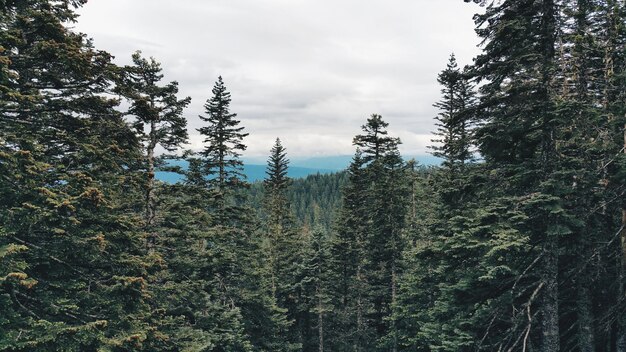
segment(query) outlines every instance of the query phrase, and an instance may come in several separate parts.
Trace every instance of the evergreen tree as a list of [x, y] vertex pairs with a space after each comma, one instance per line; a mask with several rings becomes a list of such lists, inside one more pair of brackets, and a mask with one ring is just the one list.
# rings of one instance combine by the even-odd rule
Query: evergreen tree
[[108, 53], [95, 50], [82, 34], [72, 32], [65, 26], [76, 19], [75, 7], [82, 5], [82, 1], [29, 1], [0, 3], [3, 75], [2, 92], [1, 164], [12, 169], [0, 178], [0, 190], [3, 200], [0, 205], [0, 246], [3, 250], [3, 260], [10, 258], [0, 289], [3, 318], [0, 324], [0, 349], [16, 351], [84, 350], [109, 349], [160, 350], [166, 347], [159, 341], [156, 323], [152, 327], [148, 279], [159, 263], [143, 251], [141, 232], [134, 226], [135, 218], [125, 207], [122, 194], [134, 194], [133, 183], [127, 184], [127, 174], [138, 154], [138, 144], [132, 132], [114, 109], [118, 103], [105, 95], [111, 88], [112, 67]]
[[311, 232], [306, 231], [301, 259], [297, 285], [300, 289], [301, 293], [301, 309], [308, 314], [305, 326], [309, 331], [303, 332], [303, 346], [302, 351], [317, 351], [322, 352], [326, 349], [328, 344], [325, 339], [328, 333], [328, 324], [326, 317], [331, 312], [329, 289], [328, 291], [330, 255], [328, 238], [322, 229], [318, 227]]
[[[404, 165], [397, 147], [400, 142], [398, 138], [389, 137], [386, 129], [388, 125], [380, 115], [373, 114], [362, 128], [365, 134], [356, 136], [353, 142], [362, 152], [359, 162], [364, 170], [363, 189], [359, 190], [365, 197], [364, 211], [359, 214], [357, 209], [349, 209], [362, 216], [356, 220], [367, 226], [362, 239], [364, 243], [358, 244], [359, 238], [352, 238], [358, 251], [363, 251], [363, 256], [357, 264], [357, 273], [349, 273], [358, 276], [357, 284], [367, 286], [366, 297], [358, 297], [364, 301], [356, 303], [360, 305], [357, 315], [357, 327], [363, 330], [355, 343], [368, 343], [362, 347], [376, 345], [380, 349], [397, 350], [396, 325], [391, 317], [391, 308], [397, 297], [397, 282], [400, 271], [399, 265], [402, 251], [405, 245], [402, 235], [406, 211], [406, 181]], [[366, 330], [371, 333], [367, 338], [368, 342], [361, 340], [367, 334]], [[364, 308], [369, 301], [371, 308], [366, 312]], [[342, 237], [352, 235], [348, 230]], [[346, 241], [345, 237], [339, 243]], [[341, 272], [337, 273], [341, 278]]]
[[161, 66], [154, 58], [144, 59], [139, 51], [131, 55], [134, 65], [124, 67], [121, 76], [121, 81], [117, 87], [117, 91], [128, 99], [131, 103], [128, 114], [133, 117], [132, 125], [144, 150], [146, 175], [145, 198], [145, 223], [149, 229], [155, 220], [155, 170], [161, 163], [161, 159], [155, 155], [155, 149], [159, 146], [171, 153], [182, 146], [187, 140], [186, 120], [182, 115], [183, 110], [192, 101], [189, 97], [179, 100], [176, 96], [178, 92], [178, 83], [174, 81], [162, 87], [157, 85], [163, 77]]
[[[501, 4], [490, 6], [485, 13], [477, 18], [477, 25], [486, 24], [478, 33], [486, 41], [483, 53], [477, 57], [474, 67], [475, 77], [488, 82], [481, 87], [481, 106], [490, 107], [485, 113], [490, 116], [478, 133], [481, 155], [511, 180], [511, 186], [506, 191], [508, 196], [517, 196], [520, 207], [529, 220], [520, 231], [527, 241], [538, 244], [540, 251], [532, 254], [529, 258], [540, 258], [535, 277], [534, 289], [529, 289], [525, 304], [526, 308], [534, 305], [540, 314], [536, 339], [520, 343], [535, 345], [542, 351], [554, 351], [560, 349], [559, 308], [559, 247], [563, 237], [571, 234], [573, 223], [571, 215], [566, 213], [560, 196], [564, 186], [556, 174], [560, 162], [556, 147], [559, 130], [565, 123], [556, 112], [554, 87], [557, 34], [557, 5], [554, 0], [536, 1], [505, 1]], [[503, 27], [508, 27], [510, 31], [499, 31]]]
[[239, 126], [240, 121], [236, 120], [236, 114], [230, 112], [231, 95], [227, 90], [220, 75], [212, 90], [213, 96], [207, 100], [205, 106], [206, 116], [200, 116], [200, 119], [209, 124], [198, 129], [201, 135], [205, 137], [203, 150], [199, 152], [200, 162], [190, 160], [190, 164], [198, 164], [209, 188], [215, 193], [213, 197], [214, 201], [212, 205], [216, 210], [214, 216], [216, 224], [243, 223], [250, 221], [247, 211], [241, 208], [240, 190], [247, 186], [243, 172], [243, 162], [239, 159], [241, 151], [245, 151], [246, 147], [242, 140], [249, 134], [243, 132], [244, 127]]
[[266, 172], [267, 178], [263, 181], [264, 195], [265, 235], [263, 249], [267, 261], [273, 296], [278, 306], [285, 310], [286, 316], [290, 324], [289, 336], [283, 337], [290, 342], [292, 350], [303, 345], [301, 329], [303, 325], [302, 314], [307, 314], [300, 311], [299, 293], [296, 287], [296, 275], [298, 263], [301, 259], [302, 250], [299, 236], [286, 194], [291, 179], [287, 177], [289, 159], [288, 161], [285, 150], [278, 137], [270, 152]]
[[358, 148], [356, 153], [348, 169], [348, 180], [346, 185], [342, 190], [343, 205], [340, 210], [336, 226], [336, 236], [332, 239], [331, 250], [332, 279], [330, 284], [333, 306], [332, 323], [334, 327], [329, 340], [333, 350], [342, 351], [365, 351], [367, 347], [375, 345], [375, 336], [370, 319], [373, 309], [372, 303], [369, 299], [369, 283], [366, 276], [366, 269], [370, 263], [366, 245], [368, 229], [368, 197], [366, 192], [368, 185], [363, 157]]
[[472, 160], [471, 139], [471, 108], [474, 102], [474, 94], [473, 89], [462, 72], [458, 67], [454, 54], [452, 54], [445, 70], [440, 73], [437, 80], [442, 87], [442, 100], [433, 105], [440, 110], [437, 118], [437, 131], [433, 134], [439, 138], [431, 141], [440, 144], [429, 147], [433, 150], [433, 155], [443, 159], [443, 165], [453, 171], [463, 167], [465, 163]]
[[287, 175], [289, 161], [286, 156], [286, 152], [279, 139], [277, 138], [275, 143], [270, 152], [270, 156], [268, 160], [266, 173], [267, 177], [264, 181], [264, 185], [266, 201], [266, 208], [268, 216], [268, 221], [271, 227], [275, 227], [279, 232], [292, 226], [289, 207], [290, 208], [286, 195], [286, 190], [290, 183], [290, 179]]
[[204, 136], [205, 147], [200, 153], [203, 159], [205, 171], [211, 178], [209, 182], [211, 186], [215, 187], [220, 190], [235, 189], [241, 186], [244, 176], [242, 172], [243, 162], [239, 159], [241, 151], [246, 151], [246, 146], [241, 142], [249, 134], [243, 132], [244, 127], [239, 127], [240, 121], [235, 119], [237, 114], [230, 112], [231, 94], [227, 90], [220, 75], [212, 90], [213, 96], [206, 101], [205, 108], [206, 116], [200, 116], [201, 120], [209, 124], [197, 130]]
[[240, 152], [247, 148], [242, 141], [248, 135], [235, 119], [236, 114], [229, 112], [231, 98], [220, 76], [213, 89], [213, 97], [209, 99], [205, 105], [207, 116], [200, 118], [209, 124], [197, 130], [205, 137], [205, 148], [199, 153], [200, 159], [192, 158], [186, 183], [194, 187], [205, 188], [209, 195], [202, 204], [207, 208], [211, 217], [211, 237], [206, 240], [216, 249], [218, 257], [213, 259], [214, 265], [205, 272], [207, 281], [216, 280], [221, 288], [223, 302], [229, 302], [240, 311], [245, 332], [254, 349], [260, 351], [291, 351], [294, 347], [289, 340], [288, 331], [290, 323], [287, 319], [285, 309], [278, 306], [270, 278], [266, 270], [261, 252], [262, 238], [253, 211], [246, 205], [245, 194], [240, 191], [247, 186], [242, 172], [243, 162], [239, 160]]

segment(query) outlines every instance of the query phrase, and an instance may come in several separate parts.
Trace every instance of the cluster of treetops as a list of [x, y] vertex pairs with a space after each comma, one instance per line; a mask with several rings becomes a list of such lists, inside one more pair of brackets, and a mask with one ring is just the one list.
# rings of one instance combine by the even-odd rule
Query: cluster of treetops
[[625, 146], [626, 100], [626, 5], [623, 0], [516, 0], [484, 1], [484, 10], [475, 19], [483, 50], [469, 67], [459, 69], [453, 56], [438, 78], [442, 89], [433, 154], [444, 159], [442, 166], [426, 170], [400, 158], [399, 139], [388, 135], [386, 121], [373, 114], [353, 141], [357, 151], [344, 179], [339, 208], [331, 221], [315, 214], [301, 226], [290, 207], [287, 154], [278, 139], [271, 151], [258, 212], [250, 206], [248, 185], [241, 173], [245, 133], [229, 106], [232, 99], [221, 78], [215, 83], [198, 131], [205, 138], [202, 151], [183, 153], [190, 163], [183, 182], [168, 185], [154, 180], [155, 171], [166, 167], [165, 156], [154, 153], [159, 147], [176, 155], [188, 140], [184, 110], [191, 100], [178, 98], [177, 82], [163, 84], [160, 64], [135, 53], [132, 66], [117, 67], [108, 53], [95, 49], [89, 39], [69, 28], [84, 0], [1, 0], [0, 9], [0, 351], [542, 351], [626, 351], [626, 150]]

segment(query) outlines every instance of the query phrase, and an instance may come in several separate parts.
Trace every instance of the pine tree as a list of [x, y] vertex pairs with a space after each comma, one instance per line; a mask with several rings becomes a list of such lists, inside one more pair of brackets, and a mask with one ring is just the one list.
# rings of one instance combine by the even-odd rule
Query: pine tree
[[399, 155], [396, 147], [400, 144], [400, 140], [397, 138], [387, 136], [388, 133], [386, 129], [389, 124], [383, 120], [381, 115], [373, 114], [368, 119], [366, 124], [362, 126], [364, 134], [355, 136], [352, 143], [361, 150], [364, 163], [368, 163], [375, 161], [380, 163], [386, 158], [397, 158]]
[[3, 73], [2, 94], [1, 164], [16, 170], [3, 175], [0, 184], [3, 200], [0, 211], [0, 247], [12, 255], [11, 265], [0, 289], [3, 311], [1, 348], [17, 351], [90, 350], [113, 348], [140, 350], [157, 344], [156, 329], [150, 326], [151, 319], [148, 278], [158, 264], [144, 252], [140, 232], [134, 225], [136, 220], [122, 201], [122, 194], [135, 194], [134, 185], [126, 183], [128, 173], [138, 155], [138, 142], [115, 108], [118, 103], [105, 95], [111, 88], [112, 67], [108, 53], [95, 50], [84, 36], [68, 29], [67, 25], [76, 19], [75, 7], [83, 1], [56, 2], [33, 0], [0, 4]]
[[[513, 305], [519, 304], [517, 310], [538, 312], [538, 323], [530, 316], [525, 323], [519, 322], [525, 317], [513, 314], [511, 325], [512, 346], [538, 346], [539, 351], [554, 351], [560, 349], [559, 304], [559, 252], [564, 237], [571, 235], [577, 224], [572, 214], [566, 211], [562, 196], [567, 187], [559, 172], [563, 161], [557, 151], [557, 145], [567, 117], [559, 114], [556, 108], [557, 91], [555, 90], [557, 54], [555, 49], [558, 40], [557, 19], [558, 4], [552, 0], [536, 1], [506, 1], [488, 6], [486, 12], [476, 18], [478, 33], [485, 41], [483, 53], [476, 58], [472, 71], [474, 78], [485, 83], [481, 88], [481, 116], [488, 116], [477, 132], [479, 150], [494, 173], [501, 175], [498, 181], [505, 193], [503, 198], [493, 200], [491, 204], [519, 204], [512, 211], [520, 209], [528, 221], [512, 222], [519, 237], [516, 241], [535, 243], [540, 250], [529, 253], [528, 262], [520, 265], [514, 260], [506, 265], [507, 270], [491, 276], [494, 280], [510, 280], [512, 291], [514, 282], [526, 282], [529, 286], [512, 297]], [[497, 266], [490, 270], [495, 274]], [[524, 279], [514, 280], [519, 275]]]
[[162, 164], [161, 158], [155, 155], [155, 151], [158, 146], [171, 153], [181, 147], [187, 140], [186, 120], [182, 115], [184, 109], [192, 101], [189, 97], [179, 100], [176, 96], [178, 92], [178, 83], [174, 81], [164, 86], [157, 85], [163, 77], [161, 66], [154, 58], [144, 59], [139, 51], [131, 55], [134, 65], [124, 67], [121, 74], [121, 78], [116, 90], [130, 101], [130, 107], [127, 114], [133, 117], [132, 125], [143, 147], [146, 166], [145, 207], [145, 221], [147, 228], [151, 227], [155, 219], [155, 169]]
[[268, 160], [266, 173], [267, 177], [264, 181], [264, 185], [266, 201], [266, 207], [268, 215], [268, 221], [271, 227], [275, 227], [278, 232], [288, 228], [293, 225], [289, 215], [290, 211], [290, 207], [286, 195], [286, 190], [290, 183], [290, 179], [287, 175], [289, 161], [286, 156], [286, 152], [278, 137], [270, 152], [270, 156]]
[[462, 168], [464, 164], [472, 160], [471, 130], [472, 120], [471, 109], [474, 102], [474, 95], [473, 88], [469, 83], [463, 72], [459, 69], [454, 54], [452, 54], [445, 70], [440, 73], [437, 80], [442, 87], [442, 100], [433, 105], [440, 110], [437, 118], [437, 131], [432, 133], [439, 138], [431, 140], [439, 145], [430, 146], [433, 151], [433, 155], [443, 159], [443, 166], [454, 172]]
[[[200, 116], [200, 119], [209, 124], [198, 129], [201, 135], [205, 137], [203, 150], [198, 153], [200, 157], [200, 168], [208, 186], [213, 190], [214, 207], [216, 211], [214, 215], [216, 224], [239, 223], [249, 222], [248, 212], [238, 206], [244, 202], [239, 198], [241, 189], [248, 186], [243, 173], [243, 162], [239, 159], [241, 151], [246, 151], [246, 146], [242, 141], [249, 134], [243, 132], [244, 127], [239, 127], [240, 121], [236, 120], [236, 114], [230, 112], [231, 95], [227, 90], [220, 75], [212, 90], [213, 96], [207, 100], [205, 106], [206, 116]], [[190, 159], [190, 163], [198, 163]]]
[[243, 162], [239, 159], [241, 151], [246, 151], [246, 146], [241, 142], [249, 134], [243, 132], [244, 127], [239, 127], [240, 121], [235, 119], [237, 114], [230, 112], [231, 94], [227, 90], [220, 75], [212, 90], [213, 96], [206, 101], [205, 108], [206, 116], [200, 116], [201, 120], [209, 124], [198, 129], [201, 135], [205, 136], [204, 142], [206, 145], [200, 153], [203, 159], [205, 172], [213, 178], [209, 181], [210, 185], [220, 190], [235, 189], [242, 185], [244, 176], [242, 172]]
[[303, 313], [300, 308], [299, 293], [296, 287], [296, 280], [297, 264], [301, 259], [302, 249], [300, 239], [286, 194], [291, 181], [287, 176], [289, 160], [287, 158], [285, 149], [277, 137], [268, 159], [266, 174], [266, 178], [263, 182], [264, 195], [263, 210], [265, 221], [265, 238], [262, 246], [267, 261], [273, 296], [278, 306], [285, 310], [286, 317], [290, 323], [289, 334], [283, 338], [290, 341], [293, 349], [303, 345], [301, 329], [303, 324], [302, 317]]
[[405, 244], [403, 233], [407, 206], [406, 201], [407, 187], [404, 164], [398, 150], [399, 138], [389, 137], [386, 129], [388, 125], [380, 115], [373, 114], [362, 127], [364, 134], [355, 136], [352, 143], [362, 150], [366, 173], [367, 187], [366, 191], [368, 205], [367, 218], [362, 220], [369, 224], [365, 242], [368, 265], [365, 270], [369, 287], [368, 293], [373, 304], [373, 311], [370, 317], [380, 347], [397, 351], [397, 338], [396, 323], [391, 316], [391, 309], [397, 298], [397, 287], [400, 270], [399, 264]]

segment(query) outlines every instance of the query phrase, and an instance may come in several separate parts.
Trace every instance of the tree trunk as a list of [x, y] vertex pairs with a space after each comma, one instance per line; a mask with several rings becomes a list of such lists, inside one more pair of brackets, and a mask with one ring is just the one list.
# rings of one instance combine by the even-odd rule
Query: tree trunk
[[153, 120], [150, 124], [150, 133], [149, 135], [150, 139], [148, 143], [147, 150], [147, 156], [148, 170], [147, 174], [148, 178], [146, 188], [146, 217], [145, 221], [147, 226], [151, 226], [154, 218], [154, 194], [155, 164], [155, 160], [154, 151], [156, 147], [156, 125]]
[[547, 238], [544, 245], [543, 254], [544, 259], [542, 277], [544, 285], [544, 290], [542, 300], [542, 313], [541, 328], [542, 336], [540, 348], [540, 352], [556, 352], [560, 350], [559, 327], [558, 276], [558, 239], [553, 235]]
[[317, 291], [318, 297], [318, 334], [319, 340], [318, 342], [319, 346], [318, 351], [320, 352], [324, 352], [324, 339], [323, 316], [323, 301], [322, 297], [321, 290], [318, 283]]
[[595, 339], [593, 325], [592, 327], [593, 319], [592, 308], [589, 291], [589, 285], [591, 285], [591, 280], [588, 280], [588, 273], [584, 272], [584, 280], [579, 280], [577, 291], [578, 291], [577, 304], [578, 323], [579, 329], [578, 343], [580, 352], [595, 352]]
[[147, 149], [147, 156], [148, 170], [147, 174], [148, 178], [146, 187], [145, 222], [146, 231], [149, 233], [147, 239], [147, 246], [148, 250], [152, 250], [156, 242], [157, 235], [152, 227], [154, 221], [155, 215], [154, 189], [155, 185], [155, 158], [154, 151], [158, 142], [156, 132], [157, 127], [155, 121], [151, 121], [149, 139]]
[[[560, 350], [559, 313], [559, 295], [558, 276], [559, 244], [558, 236], [554, 234], [544, 234], [545, 238], [543, 246], [543, 263], [541, 277], [544, 284], [541, 311], [542, 315], [541, 324], [541, 337], [540, 352], [556, 352]], [[543, 41], [541, 91], [544, 101], [548, 106], [552, 101], [550, 87], [553, 76], [552, 68], [555, 59], [556, 27], [556, 6], [554, 0], [542, 0], [542, 14], [541, 35]], [[541, 112], [543, 134], [542, 141], [542, 164], [544, 178], [550, 178], [556, 161], [556, 154], [554, 138], [554, 130], [549, 121], [550, 110]], [[551, 222], [548, 216], [543, 220], [547, 223]]]
[[357, 268], [356, 277], [357, 283], [356, 316], [356, 328], [355, 351], [360, 352], [363, 350], [361, 348], [363, 332], [364, 332], [363, 321], [363, 309], [362, 286], [363, 285], [362, 278], [362, 267], [360, 261]]
[[391, 313], [391, 331], [393, 335], [393, 339], [392, 352], [397, 352], [398, 341], [397, 336], [397, 328], [394, 313], [394, 309], [397, 299], [397, 274], [396, 269], [395, 256], [392, 260], [391, 286], [391, 307], [392, 305]]
[[[625, 289], [626, 273], [626, 208], [622, 207], [622, 228], [620, 236], [621, 242], [621, 264], [619, 270], [619, 278], [618, 301], [624, 300], [626, 293]], [[626, 352], [626, 317], [620, 316], [618, 323], [618, 327], [616, 348], [616, 352]], [[623, 153], [626, 154], [626, 124], [624, 127], [624, 146]]]

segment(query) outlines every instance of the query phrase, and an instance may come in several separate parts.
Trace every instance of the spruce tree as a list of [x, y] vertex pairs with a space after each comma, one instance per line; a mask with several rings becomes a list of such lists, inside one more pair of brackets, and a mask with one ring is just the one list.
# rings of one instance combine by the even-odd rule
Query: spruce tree
[[237, 114], [230, 112], [231, 94], [227, 90], [220, 75], [212, 90], [213, 96], [206, 101], [205, 110], [206, 116], [200, 116], [201, 120], [208, 124], [198, 130], [204, 137], [205, 148], [199, 153], [203, 159], [205, 171], [212, 178], [208, 181], [211, 186], [223, 191], [230, 189], [235, 189], [241, 186], [245, 177], [243, 173], [243, 163], [239, 158], [241, 152], [247, 150], [242, 140], [249, 134], [243, 132], [244, 128], [239, 126], [240, 121], [236, 120]]
[[289, 336], [285, 336], [295, 348], [307, 350], [310, 343], [307, 339], [309, 325], [309, 308], [303, 301], [308, 293], [297, 281], [302, 260], [304, 242], [300, 231], [296, 226], [287, 193], [292, 180], [287, 176], [289, 159], [288, 161], [285, 150], [278, 137], [270, 152], [266, 172], [267, 176], [263, 183], [264, 193], [263, 213], [265, 220], [265, 226], [266, 236], [264, 240], [264, 250], [268, 263], [272, 286], [272, 291], [278, 305], [285, 310], [287, 318], [291, 324], [289, 332]]
[[310, 331], [303, 331], [303, 351], [317, 351], [321, 352], [336, 349], [329, 349], [326, 339], [329, 333], [329, 323], [327, 319], [328, 315], [332, 310], [330, 304], [329, 285], [330, 279], [329, 275], [330, 253], [328, 235], [318, 226], [312, 232], [306, 231], [304, 235], [303, 247], [297, 283], [301, 291], [301, 309], [308, 314], [305, 327]]
[[465, 163], [472, 160], [471, 129], [472, 121], [471, 108], [474, 103], [474, 92], [463, 72], [459, 69], [455, 56], [452, 54], [445, 70], [440, 73], [437, 80], [442, 87], [442, 100], [433, 105], [440, 111], [437, 117], [437, 129], [433, 134], [438, 137], [432, 140], [436, 145], [431, 146], [433, 155], [443, 159], [443, 166], [454, 172], [463, 167]]
[[286, 195], [286, 190], [290, 183], [290, 179], [287, 175], [289, 161], [286, 156], [286, 152], [279, 138], [277, 138], [274, 145], [270, 151], [270, 156], [267, 163], [266, 178], [264, 181], [264, 185], [266, 201], [266, 208], [268, 216], [268, 221], [271, 227], [276, 227], [279, 232], [294, 224], [283, 222], [292, 219], [289, 215], [290, 207]]
[[156, 148], [160, 147], [169, 152], [176, 151], [187, 139], [186, 120], [182, 115], [184, 109], [192, 101], [189, 97], [179, 100], [176, 95], [178, 94], [178, 83], [174, 81], [164, 86], [158, 86], [163, 77], [161, 65], [154, 58], [146, 59], [141, 56], [139, 51], [131, 55], [134, 65], [124, 67], [121, 73], [121, 78], [116, 90], [131, 102], [127, 114], [133, 117], [132, 125], [144, 150], [146, 180], [145, 191], [145, 221], [147, 228], [151, 227], [155, 219], [155, 176], [156, 168], [162, 164], [162, 158], [155, 155]]
[[242, 203], [240, 190], [248, 186], [243, 173], [243, 163], [240, 159], [240, 152], [245, 151], [247, 147], [242, 141], [249, 134], [243, 132], [244, 128], [239, 126], [240, 121], [236, 120], [236, 114], [230, 112], [231, 94], [227, 90], [220, 75], [212, 90], [213, 96], [206, 101], [205, 108], [206, 116], [200, 116], [201, 120], [207, 123], [207, 125], [197, 129], [204, 138], [204, 148], [198, 153], [200, 161], [189, 160], [191, 164], [198, 164], [207, 185], [214, 193], [212, 206], [215, 210], [214, 215], [216, 224], [238, 223], [242, 224], [250, 221], [246, 211], [240, 207]]
[[20, 2], [3, 2], [0, 6], [4, 73], [2, 93], [1, 164], [15, 169], [0, 178], [0, 188], [3, 200], [0, 211], [0, 246], [13, 258], [0, 290], [3, 306], [3, 319], [0, 325], [2, 350], [27, 351], [120, 349], [159, 350], [156, 324], [152, 328], [148, 281], [158, 262], [145, 253], [133, 213], [126, 208], [123, 196], [137, 192], [127, 176], [138, 154], [138, 142], [115, 108], [118, 103], [105, 95], [111, 88], [112, 66], [109, 53], [95, 50], [83, 35], [69, 30], [67, 25], [76, 19], [75, 7], [82, 5], [82, 1], [56, 2], [33, 0]]
[[365, 351], [367, 347], [375, 344], [375, 333], [371, 327], [370, 318], [373, 308], [372, 303], [369, 298], [369, 284], [365, 272], [369, 262], [369, 258], [366, 245], [368, 229], [368, 197], [367, 193], [368, 182], [364, 168], [365, 163], [358, 148], [347, 171], [348, 175], [347, 185], [342, 189], [342, 204], [335, 227], [336, 234], [331, 243], [331, 256], [332, 274], [331, 289], [333, 301], [333, 323], [335, 327], [329, 341], [334, 350], [341, 351]]
[[367, 210], [363, 221], [367, 224], [368, 228], [364, 241], [367, 265], [364, 271], [368, 285], [368, 298], [373, 305], [371, 313], [367, 317], [376, 336], [376, 342], [380, 348], [397, 350], [397, 336], [396, 323], [391, 316], [391, 310], [396, 301], [401, 254], [405, 246], [405, 239], [403, 235], [407, 205], [407, 182], [403, 161], [398, 150], [400, 139], [388, 136], [387, 124], [380, 115], [373, 114], [362, 127], [364, 134], [355, 136], [353, 142], [363, 153], [362, 159], [365, 166]]

